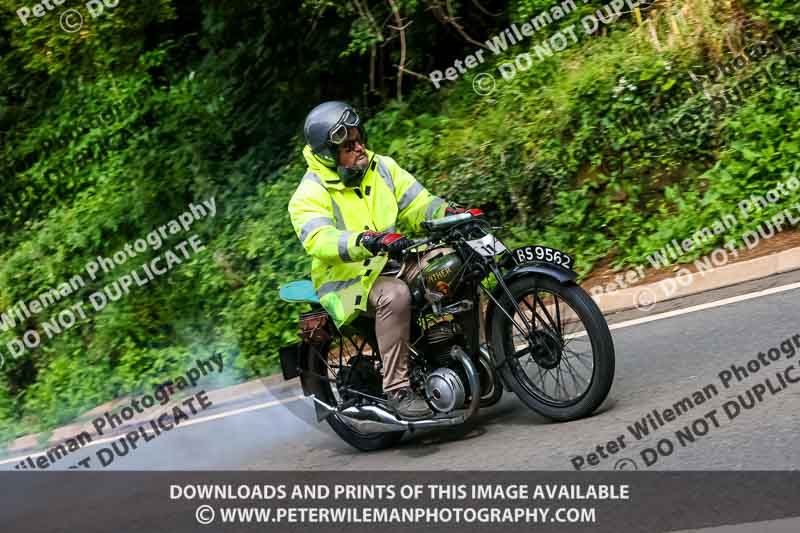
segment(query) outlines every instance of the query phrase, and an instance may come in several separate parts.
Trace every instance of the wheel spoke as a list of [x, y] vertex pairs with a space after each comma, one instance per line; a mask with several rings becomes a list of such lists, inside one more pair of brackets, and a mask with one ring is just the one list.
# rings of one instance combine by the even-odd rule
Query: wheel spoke
[[591, 344], [590, 341], [591, 340], [580, 338], [581, 339], [574, 337], [567, 339], [567, 341], [563, 344], [563, 348], [565, 348], [575, 341], [581, 342], [585, 342]]
[[[591, 372], [593, 372], [593, 368], [586, 364], [582, 358], [581, 357], [586, 355], [579, 356], [578, 354], [574, 354], [573, 358], [577, 361], [581, 363], [585, 368]], [[565, 357], [565, 360], [570, 359]]]
[[574, 351], [574, 350], [564, 347], [562, 349], [574, 357], [585, 357], [592, 358], [592, 355], [587, 353], [579, 353]]
[[555, 304], [556, 318], [556, 323], [560, 339], [563, 341], [563, 328], [561, 323], [559, 303], [559, 299], [557, 295], [554, 295]]
[[[531, 358], [528, 364], [532, 361], [535, 365], [539, 376], [539, 381], [541, 385], [540, 390], [545, 391], [546, 387], [545, 379], [546, 371], [544, 373], [542, 367]], [[526, 378], [529, 376], [525, 373]], [[532, 380], [531, 382], [532, 386], [533, 384]]]
[[[533, 314], [532, 318], [534, 321], [538, 318], [542, 329], [549, 331], [552, 335], [556, 337], [560, 337], [556, 331], [552, 327], [552, 319], [550, 319], [550, 325], [548, 325], [548, 321], [541, 317], [539, 313], [535, 311], [536, 300], [534, 298], [534, 307], [530, 306], [527, 301], [523, 300], [523, 303], [530, 309]], [[546, 309], [545, 312], [547, 314]]]
[[[562, 357], [567, 369], [569, 372], [575, 385], [576, 394], [582, 390], [582, 386], [578, 382], [574, 369], [567, 359]], [[583, 379], [583, 376], [580, 377]]]
[[519, 351], [514, 353], [514, 357], [518, 359], [522, 357], [531, 353], [531, 349], [530, 345], [529, 345]]
[[557, 366], [555, 370], [556, 378], [556, 394], [558, 391], [559, 386], [564, 391], [564, 395], [565, 399], [568, 399], [569, 397], [568, 393], [565, 387], [560, 378], [561, 376], [561, 371], [560, 366], [561, 365]]
[[545, 386], [544, 379], [544, 374], [546, 374], [542, 372], [542, 368], [541, 365], [536, 364], [538, 371], [540, 379], [542, 385], [543, 390]]
[[552, 374], [552, 369], [547, 369], [545, 372], [546, 375], [550, 376], [554, 383], [554, 395], [548, 395], [552, 398], [557, 399], [555, 395], [557, 395], [558, 391], [558, 383], [556, 379]]
[[[534, 294], [535, 301], [537, 301], [539, 305], [542, 309], [550, 324], [555, 330], [558, 334], [559, 340], [561, 336], [560, 333], [560, 329], [559, 325], [555, 324], [553, 319], [546, 307], [540, 298], [537, 290]], [[554, 294], [555, 299], [556, 298]]]

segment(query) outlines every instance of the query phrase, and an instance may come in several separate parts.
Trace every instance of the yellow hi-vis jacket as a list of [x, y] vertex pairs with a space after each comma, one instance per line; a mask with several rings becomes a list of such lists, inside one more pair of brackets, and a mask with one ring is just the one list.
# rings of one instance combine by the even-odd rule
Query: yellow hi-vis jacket
[[339, 327], [352, 321], [360, 311], [366, 311], [368, 293], [387, 262], [386, 256], [374, 256], [360, 244], [356, 246], [356, 238], [361, 231], [394, 231], [398, 219], [417, 231], [423, 221], [443, 217], [446, 206], [445, 201], [431, 194], [415, 179], [391, 158], [367, 151], [369, 166], [358, 187], [345, 187], [334, 169], [326, 166], [314, 156], [309, 146], [305, 146], [303, 153], [308, 165], [307, 171], [289, 203], [288, 208], [292, 224], [304, 248], [312, 258], [311, 278], [322, 305]]

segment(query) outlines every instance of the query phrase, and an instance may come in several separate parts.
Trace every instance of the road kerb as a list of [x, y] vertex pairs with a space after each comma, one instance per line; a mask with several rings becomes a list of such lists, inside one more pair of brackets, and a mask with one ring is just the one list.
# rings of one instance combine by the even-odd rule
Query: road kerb
[[[656, 303], [668, 301], [708, 291], [776, 275], [800, 269], [800, 247], [769, 255], [723, 266], [700, 273], [687, 274], [652, 283], [633, 286], [610, 293], [592, 296], [604, 314], [608, 314], [637, 308], [637, 299], [641, 293], [648, 292], [656, 297]], [[670, 291], [664, 290], [669, 283]]]

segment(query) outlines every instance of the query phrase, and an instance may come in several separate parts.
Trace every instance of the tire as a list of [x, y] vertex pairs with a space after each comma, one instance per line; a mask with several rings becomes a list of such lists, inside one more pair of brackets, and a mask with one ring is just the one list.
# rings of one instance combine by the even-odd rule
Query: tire
[[[337, 414], [332, 414], [325, 419], [335, 433], [346, 442], [355, 448], [362, 451], [374, 451], [389, 448], [397, 444], [402, 438], [406, 431], [400, 431], [384, 433], [362, 433], [356, 430], [345, 422]], [[332, 349], [338, 352], [336, 345], [338, 332], [336, 332], [333, 339], [322, 346], [318, 353], [311, 349], [308, 368], [315, 374], [331, 376], [331, 373], [323, 361], [323, 357], [329, 359], [334, 358], [338, 360], [338, 353], [335, 355], [331, 353]], [[368, 327], [363, 322], [360, 328], [351, 328], [349, 338], [358, 342], [365, 341], [371, 353], [380, 360], [380, 356], [372, 327]], [[336, 385], [328, 381], [320, 380], [319, 386], [320, 392], [320, 399], [329, 405], [337, 406], [338, 401], [338, 393], [333, 392]], [[375, 368], [378, 378], [382, 377]]]
[[[533, 334], [525, 338], [501, 309], [493, 309], [490, 328], [492, 345], [505, 383], [530, 409], [554, 421], [571, 421], [591, 415], [603, 402], [611, 389], [615, 368], [615, 359], [613, 341], [605, 319], [597, 306], [585, 291], [575, 284], [563, 284], [549, 277], [538, 275], [529, 275], [514, 281], [508, 285], [509, 291], [526, 315], [532, 311], [544, 319], [544, 326], [537, 325]], [[546, 393], [547, 376], [556, 383], [555, 391], [573, 381], [576, 391], [575, 398], [556, 399]], [[590, 358], [592, 362], [591, 377], [585, 390], [580, 390], [582, 381], [575, 372], [583, 366], [587, 367]], [[520, 361], [524, 357], [536, 366], [541, 386], [536, 385]], [[504, 291], [498, 300], [512, 317], [517, 317], [516, 307], [511, 305]], [[546, 321], [553, 315], [559, 315], [563, 312], [574, 317], [572, 322], [553, 327], [559, 320]], [[575, 353], [575, 346], [589, 344], [592, 353], [591, 357]], [[545, 305], [544, 309], [534, 304], [532, 310], [527, 298], [535, 292], [541, 297], [530, 299]], [[579, 324], [578, 329], [569, 334], [565, 325]], [[563, 374], [563, 383], [558, 379], [563, 365], [570, 371]], [[517, 350], [516, 343], [520, 340], [528, 345], [521, 350]], [[547, 314], [546, 309], [559, 312]], [[551, 367], [557, 359], [559, 365]], [[579, 339], [579, 344], [572, 346]]]

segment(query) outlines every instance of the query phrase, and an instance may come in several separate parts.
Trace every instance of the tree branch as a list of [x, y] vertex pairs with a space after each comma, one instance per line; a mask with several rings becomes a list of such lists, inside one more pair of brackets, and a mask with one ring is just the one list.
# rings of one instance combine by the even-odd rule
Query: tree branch
[[372, 94], [376, 93], [375, 80], [376, 46], [374, 43], [371, 45], [370, 70], [369, 80], [370, 86], [370, 91]]
[[387, 0], [393, 12], [397, 25], [395, 29], [399, 32], [400, 38], [401, 52], [400, 63], [398, 66], [397, 91], [398, 101], [402, 103], [402, 82], [406, 59], [406, 50], [405, 27], [398, 8], [394, 0]]
[[356, 6], [359, 16], [363, 17], [373, 28], [376, 36], [379, 41], [383, 41], [383, 36], [381, 31], [381, 27], [378, 26], [365, 0], [363, 7], [360, 0], [352, 0], [352, 3]]
[[461, 25], [457, 22], [457, 18], [452, 15], [452, 9], [450, 4], [450, 0], [446, 1], [447, 9], [446, 13], [438, 1], [434, 1], [432, 8], [434, 12], [434, 16], [444, 24], [453, 26], [458, 33], [468, 42], [483, 49], [490, 50], [484, 43], [481, 43], [469, 36]]
[[400, 65], [394, 65], [398, 70], [402, 70], [404, 72], [421, 79], [425, 80], [426, 82], [430, 82], [430, 78], [429, 77], [411, 70], [405, 67], [401, 67]]
[[493, 17], [498, 17], [502, 16], [503, 12], [495, 14], [490, 12], [485, 8], [482, 5], [478, 0], [472, 0], [473, 5], [474, 5], [482, 12], [486, 15]]

